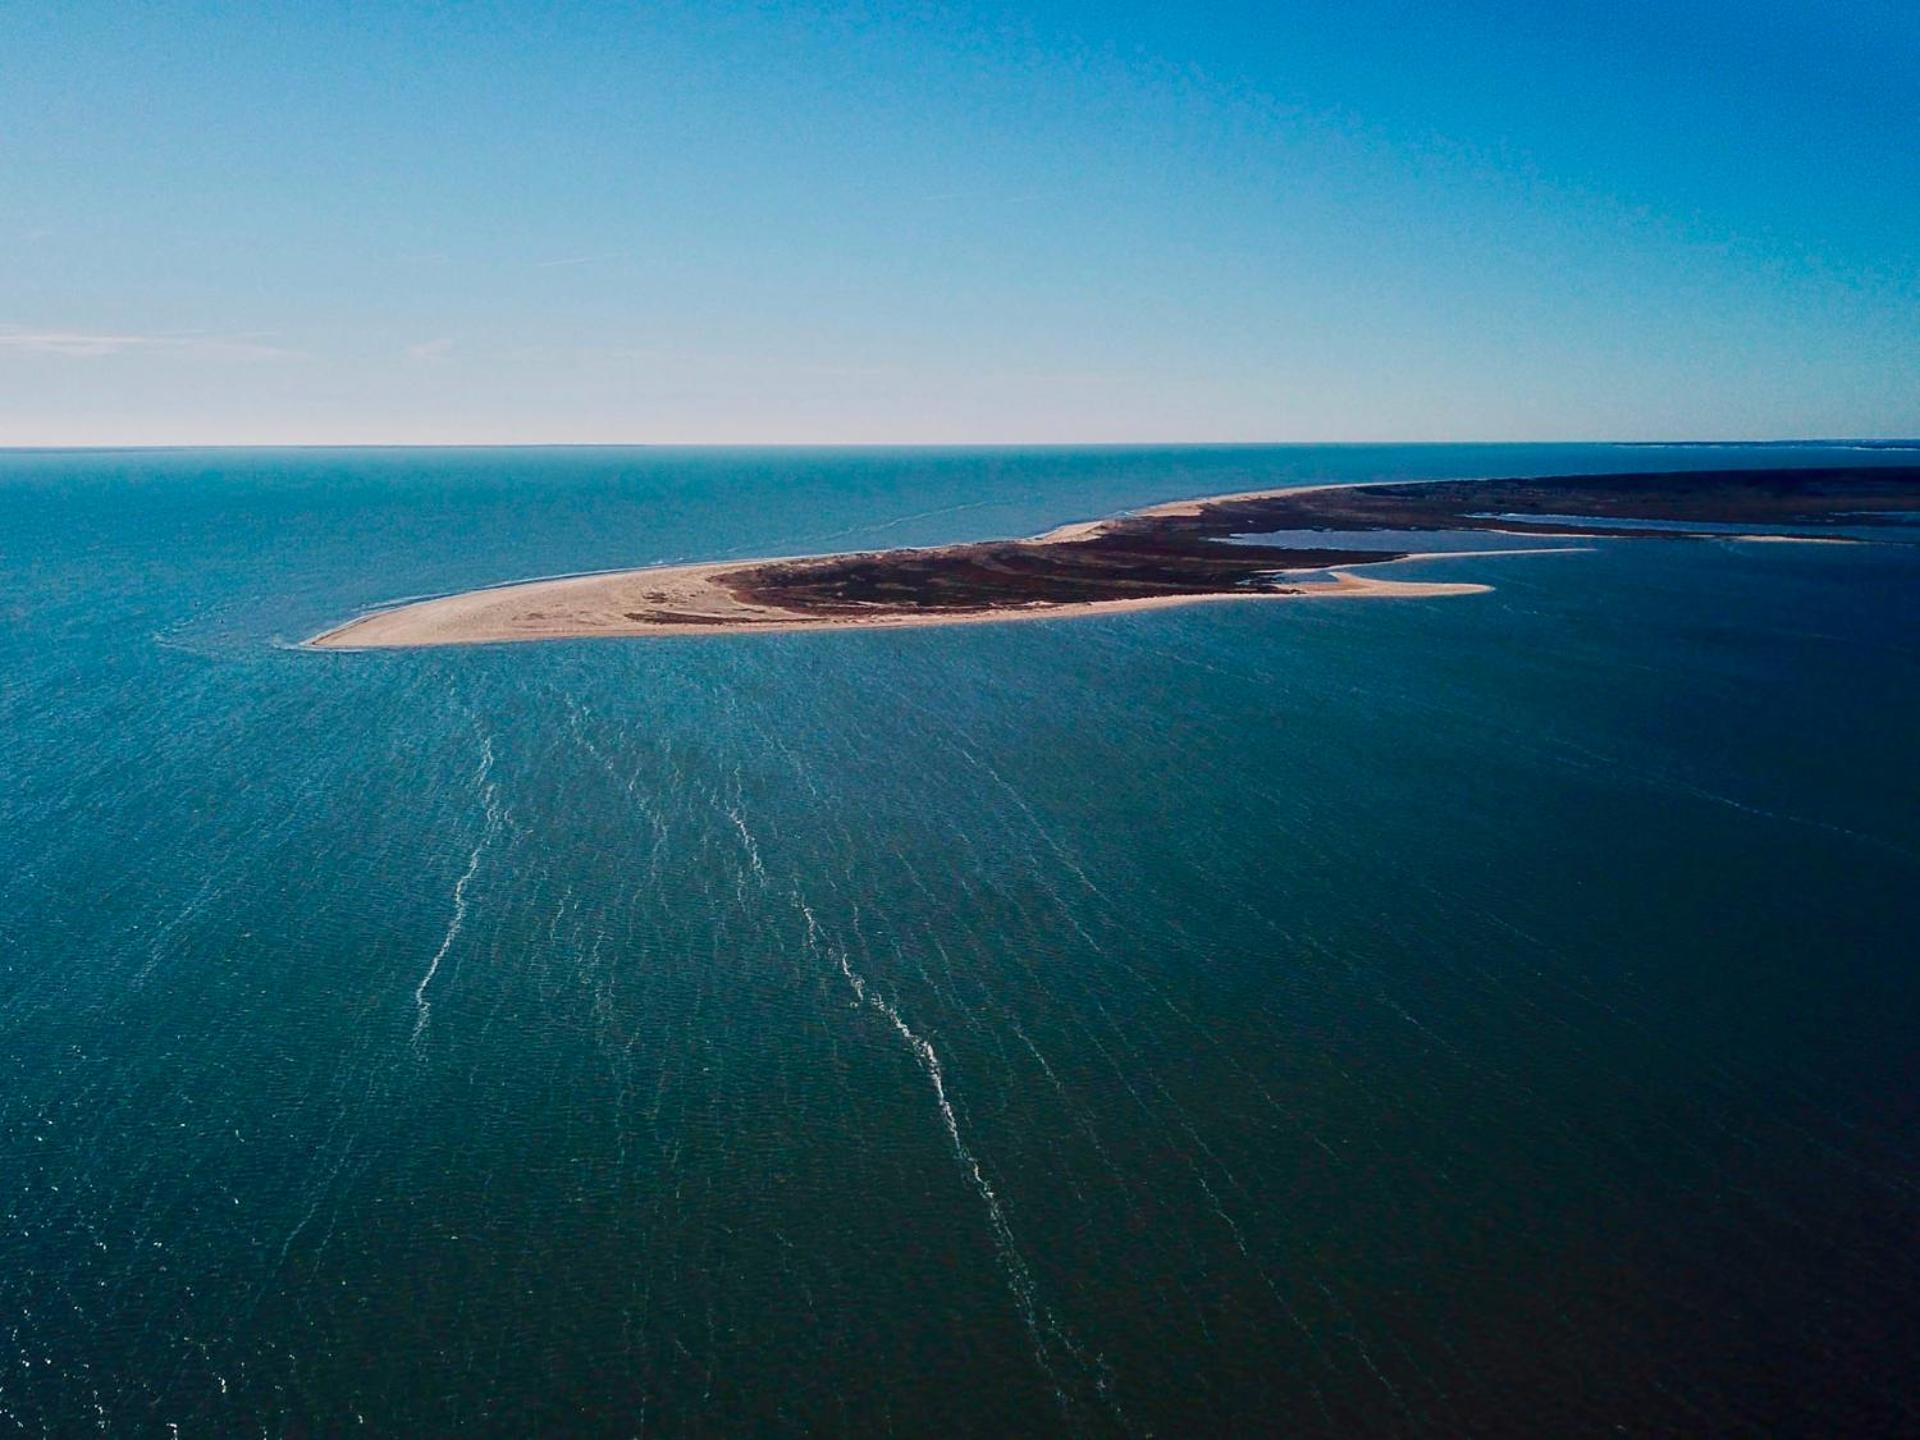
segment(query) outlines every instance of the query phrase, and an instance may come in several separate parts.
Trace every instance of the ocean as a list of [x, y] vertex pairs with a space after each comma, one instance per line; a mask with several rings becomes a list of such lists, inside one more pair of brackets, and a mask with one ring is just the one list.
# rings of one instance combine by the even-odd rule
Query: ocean
[[1920, 548], [1619, 540], [1565, 554], [1419, 562], [1397, 574], [1490, 581], [1493, 593], [1444, 599], [1227, 603], [1044, 623], [351, 653], [302, 650], [300, 640], [371, 605], [506, 580], [616, 566], [1016, 536], [1169, 498], [1323, 481], [1899, 460], [1912, 454], [1808, 447], [1311, 446], [1154, 449], [11, 451], [0, 465], [0, 1432], [42, 1435], [1881, 1435], [1920, 1433], [1920, 966]]

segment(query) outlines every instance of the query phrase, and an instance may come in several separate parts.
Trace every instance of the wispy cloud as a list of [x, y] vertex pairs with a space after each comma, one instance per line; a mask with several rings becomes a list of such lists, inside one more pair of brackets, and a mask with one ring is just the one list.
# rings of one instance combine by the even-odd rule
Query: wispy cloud
[[443, 359], [454, 349], [456, 342], [452, 337], [440, 337], [405, 347], [404, 355], [412, 363], [433, 363]]
[[28, 353], [77, 359], [100, 358], [140, 352], [188, 352], [212, 357], [270, 359], [304, 358], [302, 352], [267, 343], [261, 334], [219, 335], [196, 332], [151, 334], [46, 330], [31, 330], [20, 327], [0, 327], [0, 352]]
[[535, 262], [533, 268], [555, 268], [568, 267], [600, 262], [618, 258], [626, 252], [616, 251], [565, 257]]

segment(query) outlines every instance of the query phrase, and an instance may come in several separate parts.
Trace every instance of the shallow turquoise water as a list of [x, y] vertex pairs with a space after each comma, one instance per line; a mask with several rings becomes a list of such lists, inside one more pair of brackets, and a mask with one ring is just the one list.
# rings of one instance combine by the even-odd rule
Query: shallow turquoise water
[[286, 647], [368, 604], [522, 576], [656, 561], [1016, 535], [1171, 497], [1318, 480], [1794, 463], [1826, 452], [1592, 447], [1329, 447], [1155, 451], [687, 451], [14, 453], [0, 457], [0, 1336], [0, 1422], [28, 1433], [441, 1433], [1876, 1434], [1920, 1424], [1907, 1367], [1920, 1326], [1915, 927], [1920, 918], [1920, 551], [1609, 540], [1586, 554], [1436, 561], [1404, 573], [1490, 580], [1494, 594], [1445, 600], [1217, 605], [1052, 624], [339, 655]]

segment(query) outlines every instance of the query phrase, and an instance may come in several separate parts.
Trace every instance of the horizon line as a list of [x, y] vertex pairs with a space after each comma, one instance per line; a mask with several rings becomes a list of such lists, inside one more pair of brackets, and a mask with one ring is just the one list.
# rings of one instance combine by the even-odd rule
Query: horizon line
[[1106, 450], [1507, 446], [1511, 447], [1592, 446], [1667, 448], [1857, 448], [1892, 450], [1920, 449], [1920, 436], [1785, 436], [1764, 438], [1671, 438], [1435, 439], [1241, 440], [1211, 439], [1115, 440], [1012, 440], [728, 441], [724, 440], [456, 441], [179, 441], [87, 443], [46, 442], [0, 443], [0, 454], [69, 453], [133, 453], [158, 451], [503, 450], [603, 449], [636, 450]]

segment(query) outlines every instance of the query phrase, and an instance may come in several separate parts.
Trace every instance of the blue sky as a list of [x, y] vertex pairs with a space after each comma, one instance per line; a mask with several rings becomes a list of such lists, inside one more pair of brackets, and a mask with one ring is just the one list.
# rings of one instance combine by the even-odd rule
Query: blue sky
[[1339, 4], [954, 6], [66, 3], [0, 5], [0, 443], [738, 442], [1700, 438], [1920, 435], [1920, 8], [1904, 2], [1351, 0]]

